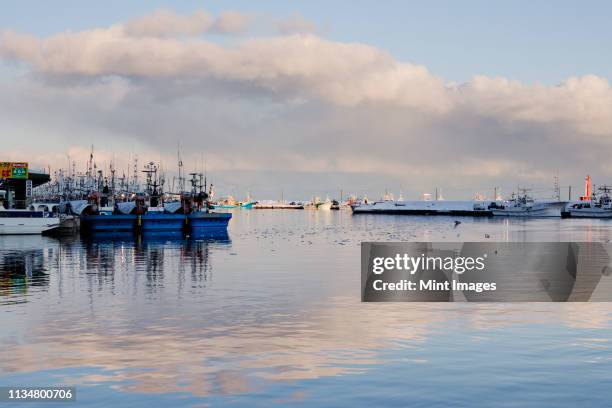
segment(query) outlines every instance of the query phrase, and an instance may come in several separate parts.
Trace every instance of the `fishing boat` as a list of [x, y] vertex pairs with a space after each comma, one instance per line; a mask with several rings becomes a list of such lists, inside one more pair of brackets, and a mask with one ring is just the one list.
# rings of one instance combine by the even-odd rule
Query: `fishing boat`
[[182, 214], [173, 214], [157, 211], [144, 211], [143, 213], [129, 214], [113, 214], [109, 215], [99, 214], [81, 215], [81, 231], [86, 234], [105, 233], [132, 233], [137, 234], [158, 233], [173, 233], [180, 236], [183, 232], [183, 228], [185, 221], [185, 216]]
[[327, 197], [325, 201], [317, 205], [317, 209], [326, 211], [331, 210], [332, 205], [332, 201]]
[[581, 197], [582, 200], [576, 203], [569, 203], [562, 214], [564, 218], [612, 218], [612, 199], [610, 195], [612, 188], [611, 186], [602, 186], [598, 188], [599, 194], [594, 193], [588, 197]]
[[228, 224], [232, 217], [232, 214], [228, 212], [214, 213], [209, 211], [209, 205], [208, 200], [209, 194], [203, 191], [196, 193], [196, 184], [192, 182], [193, 186], [192, 193], [183, 193], [181, 196], [181, 207], [176, 213], [182, 213], [184, 220], [183, 232], [187, 235], [193, 237], [198, 237], [213, 236], [223, 232], [227, 232]]
[[198, 210], [187, 215], [186, 221], [186, 225], [188, 233], [191, 236], [199, 237], [218, 234], [220, 232], [227, 232], [228, 223], [232, 217], [232, 214], [228, 212], [222, 213], [215, 213]]
[[290, 202], [267, 200], [263, 200], [265, 201], [260, 201], [254, 204], [252, 208], [255, 209], [304, 209], [305, 207], [303, 203], [297, 202]]
[[233, 197], [231, 195], [214, 204], [213, 205], [212, 207], [216, 209], [234, 209], [238, 207], [238, 205]]
[[226, 230], [231, 217], [230, 213], [210, 213], [208, 200], [209, 194], [202, 189], [203, 185], [197, 178], [200, 174], [192, 173], [192, 191], [180, 193], [180, 201], [163, 203], [161, 191], [154, 175], [147, 178], [147, 193], [137, 193], [131, 203], [116, 203], [111, 207], [113, 211], [109, 213], [100, 195], [94, 192], [86, 205], [80, 204], [75, 206], [81, 217], [81, 231], [86, 234], [107, 233], [160, 234], [167, 234], [198, 236], [210, 232], [216, 233], [220, 230]]
[[137, 194], [131, 204], [117, 203], [112, 206], [105, 205], [99, 206], [101, 196], [95, 192], [91, 194], [88, 205], [79, 207], [81, 220], [81, 231], [86, 234], [97, 233], [117, 233], [132, 232], [136, 234], [157, 232], [182, 234], [185, 220], [185, 215], [181, 213], [170, 213], [160, 204], [158, 191], [153, 187], [153, 195], [149, 196], [141, 193]]
[[247, 193], [245, 200], [238, 203], [239, 207], [243, 209], [253, 209], [254, 205], [257, 204], [257, 201], [254, 201], [251, 197], [250, 193]]
[[490, 204], [488, 208], [494, 216], [501, 217], [560, 217], [562, 209], [566, 204], [566, 202], [556, 201], [536, 201], [527, 194], [528, 189], [519, 189], [520, 193], [514, 196], [509, 200], [502, 202], [494, 202]]
[[406, 215], [445, 215], [468, 216], [492, 216], [491, 212], [487, 207], [488, 203], [479, 201], [426, 200], [404, 201], [399, 201], [385, 200], [370, 202], [366, 200], [362, 202], [352, 201], [350, 205], [353, 214], [383, 214]]
[[328, 196], [325, 201], [321, 201], [320, 197], [317, 196], [312, 198], [312, 200], [304, 205], [304, 209], [313, 210], [322, 210], [326, 211], [331, 209], [332, 207], [332, 201], [331, 201]]

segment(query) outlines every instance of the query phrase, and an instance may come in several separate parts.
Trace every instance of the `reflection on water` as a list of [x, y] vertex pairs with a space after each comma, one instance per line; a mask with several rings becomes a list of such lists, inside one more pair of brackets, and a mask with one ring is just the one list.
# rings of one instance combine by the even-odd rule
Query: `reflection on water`
[[211, 271], [210, 258], [211, 246], [218, 248], [230, 247], [231, 242], [228, 235], [224, 234], [204, 239], [185, 239], [173, 237], [165, 238], [159, 235], [152, 237], [114, 237], [108, 236], [103, 239], [90, 239], [83, 241], [75, 240], [61, 243], [60, 247], [64, 254], [64, 258], [59, 261], [61, 267], [71, 268], [76, 263], [80, 264], [82, 270], [93, 279], [113, 285], [116, 275], [128, 273], [133, 270], [138, 274], [142, 272], [146, 288], [153, 290], [157, 287], [164, 287], [164, 282], [166, 278], [165, 270], [170, 269], [177, 272], [179, 294], [185, 285], [204, 285], [208, 278]]
[[[322, 406], [333, 400], [342, 405], [424, 405], [451, 401], [453, 406], [517, 405], [536, 401], [535, 405], [574, 405], [578, 394], [582, 405], [601, 405], [610, 395], [610, 313], [606, 304], [362, 304], [359, 300], [359, 243], [366, 240], [478, 240], [519, 241], [608, 240], [612, 234], [612, 223], [564, 220], [502, 221], [464, 219], [455, 230], [453, 218], [351, 216], [345, 212], [287, 211], [241, 211], [233, 218], [229, 237], [187, 240], [157, 237], [85, 240], [38, 237], [0, 237], [0, 316], [4, 329], [0, 334], [0, 374], [3, 384], [74, 384], [79, 388], [78, 401], [86, 405], [214, 405], [265, 406], [280, 404]], [[577, 383], [569, 371], [585, 379]]]
[[46, 270], [45, 264], [48, 259], [42, 249], [31, 249], [29, 250], [14, 250], [0, 251], [0, 304], [9, 303], [21, 302], [25, 300], [29, 289], [37, 287], [44, 288], [48, 286], [49, 282], [49, 276]]

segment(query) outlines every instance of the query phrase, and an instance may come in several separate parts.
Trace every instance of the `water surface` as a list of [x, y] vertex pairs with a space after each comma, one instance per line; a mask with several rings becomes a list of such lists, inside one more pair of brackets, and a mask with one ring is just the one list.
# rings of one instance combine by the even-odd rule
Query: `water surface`
[[[607, 405], [612, 393], [611, 317], [609, 303], [557, 304], [360, 304], [360, 242], [365, 241], [609, 241], [612, 235], [612, 221], [582, 220], [508, 220], [441, 217], [355, 215], [342, 211], [236, 210], [227, 238], [202, 240], [150, 239], [82, 240], [77, 237], [0, 237], [0, 385], [76, 385], [78, 405], [91, 406], [333, 406], [586, 406]], [[455, 218], [462, 223], [454, 228]]]

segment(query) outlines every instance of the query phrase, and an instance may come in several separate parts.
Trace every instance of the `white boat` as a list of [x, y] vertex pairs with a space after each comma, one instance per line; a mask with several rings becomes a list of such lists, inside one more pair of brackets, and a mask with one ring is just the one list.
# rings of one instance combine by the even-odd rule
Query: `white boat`
[[282, 202], [270, 200], [264, 200], [260, 201], [253, 205], [252, 209], [304, 209], [305, 207], [303, 203], [297, 202]]
[[522, 194], [511, 199], [500, 203], [496, 202], [491, 204], [489, 208], [494, 216], [509, 217], [560, 217], [562, 209], [566, 204], [566, 202], [556, 201], [536, 201], [526, 194], [527, 190], [522, 188]]
[[603, 186], [598, 189], [600, 192], [599, 197], [594, 194], [587, 199], [576, 203], [572, 203], [568, 204], [563, 214], [564, 217], [579, 218], [612, 218], [612, 199], [610, 196], [610, 192], [612, 191], [612, 187], [607, 186]]
[[322, 203], [321, 203], [316, 207], [320, 210], [322, 210], [326, 211], [331, 210], [332, 205], [332, 201], [328, 198], [326, 198], [326, 200]]
[[17, 209], [6, 209], [0, 205], [0, 235], [14, 235], [41, 234], [58, 228], [60, 224], [60, 218], [46, 211], [36, 211]]
[[72, 206], [65, 202], [58, 203], [56, 202], [34, 202], [29, 207], [29, 211], [41, 211], [44, 213], [48, 213], [48, 217], [59, 217], [59, 226], [53, 231], [60, 233], [72, 233], [78, 230], [80, 222], [79, 216], [74, 214], [72, 211]]
[[383, 200], [381, 201], [356, 203], [351, 204], [351, 208], [354, 214], [366, 213], [371, 214], [393, 214], [416, 215], [446, 215], [469, 216], [490, 216], [491, 212], [487, 208], [489, 202], [468, 200], [464, 201], [440, 200], [428, 200], [402, 201]]

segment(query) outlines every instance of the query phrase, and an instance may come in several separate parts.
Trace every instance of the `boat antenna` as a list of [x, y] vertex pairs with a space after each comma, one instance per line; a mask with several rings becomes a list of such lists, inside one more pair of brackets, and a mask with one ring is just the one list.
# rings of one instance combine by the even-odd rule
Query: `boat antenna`
[[135, 153], [133, 161], [133, 191], [134, 193], [138, 192], [139, 188], [138, 169], [138, 157]]
[[177, 153], [178, 175], [178, 182], [179, 194], [183, 192], [185, 189], [184, 183], [185, 185], [185, 183], [183, 171], [183, 162], [181, 157], [180, 148], [180, 143], [178, 144]]
[[601, 185], [603, 186], [599, 186], [598, 189], [602, 193], [607, 196], [608, 195], [612, 192], [612, 186], [606, 185]]
[[192, 194], [194, 197], [197, 191], [197, 181], [196, 177], [198, 173], [194, 171], [194, 172], [188, 174], [191, 176], [191, 184], [192, 190]]

